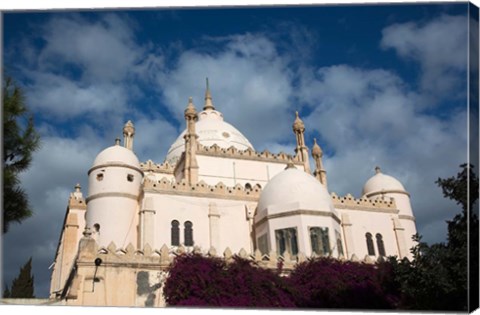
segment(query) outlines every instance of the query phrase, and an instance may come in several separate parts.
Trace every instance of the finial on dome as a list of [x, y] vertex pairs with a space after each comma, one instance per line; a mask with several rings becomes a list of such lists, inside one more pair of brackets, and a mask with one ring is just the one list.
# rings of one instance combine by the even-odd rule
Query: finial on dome
[[119, 140], [121, 139], [117, 137], [115, 140], [115, 145], [120, 145], [121, 140]]
[[185, 110], [185, 117], [190, 116], [194, 117], [196, 115], [196, 111], [195, 106], [194, 106], [192, 97], [189, 97], [187, 108]]
[[77, 183], [75, 186], [75, 192], [81, 192], [81, 187], [80, 183]]
[[215, 108], [212, 102], [212, 98], [209, 86], [209, 81], [207, 77], [206, 79], [206, 85], [205, 100], [205, 104], [203, 110], [215, 110]]
[[294, 164], [291, 156], [289, 156], [289, 158], [286, 168], [285, 166], [285, 170], [289, 169], [296, 168]]
[[378, 166], [376, 166], [375, 169], [375, 173], [377, 174], [381, 173], [381, 168]]
[[320, 147], [317, 143], [316, 138], [314, 138], [314, 144], [312, 150], [312, 155], [314, 158], [317, 157], [322, 157], [323, 153]]
[[303, 132], [305, 129], [303, 121], [300, 119], [298, 111], [295, 112], [296, 117], [294, 121], [293, 128], [294, 132], [301, 131], [299, 132]]

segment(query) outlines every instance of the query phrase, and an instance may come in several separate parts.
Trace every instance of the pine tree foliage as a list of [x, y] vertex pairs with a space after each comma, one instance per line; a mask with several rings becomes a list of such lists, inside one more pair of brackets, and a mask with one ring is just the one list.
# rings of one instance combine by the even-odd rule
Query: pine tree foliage
[[19, 174], [27, 169], [31, 162], [33, 153], [39, 146], [39, 136], [35, 130], [33, 121], [33, 117], [29, 112], [25, 104], [25, 98], [20, 88], [14, 84], [11, 78], [6, 78], [3, 83], [3, 140], [4, 144], [3, 157], [3, 184], [4, 190], [3, 225], [2, 232], [6, 233], [11, 222], [19, 222], [31, 216], [32, 212], [28, 200], [28, 196], [20, 184]]
[[11, 294], [9, 289], [7, 285], [5, 283], [5, 288], [3, 294], [3, 298], [10, 298]]
[[25, 265], [21, 268], [18, 276], [12, 282], [10, 296], [10, 298], [34, 298], [34, 277], [32, 274], [32, 258], [30, 258]]

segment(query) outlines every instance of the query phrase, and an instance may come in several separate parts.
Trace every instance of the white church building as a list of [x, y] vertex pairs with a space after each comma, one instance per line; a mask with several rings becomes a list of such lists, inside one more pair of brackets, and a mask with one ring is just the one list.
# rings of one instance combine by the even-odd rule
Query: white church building
[[[322, 164], [323, 151], [315, 140], [310, 155], [305, 142], [305, 127], [297, 112], [293, 125], [293, 132], [297, 142], [292, 155], [282, 153], [258, 152], [239, 130], [225, 121], [222, 113], [214, 107], [208, 83], [203, 110], [198, 112], [190, 99], [184, 113], [186, 128], [171, 146], [163, 163], [139, 161], [134, 150], [135, 126], [128, 120], [123, 129], [123, 145], [118, 138], [114, 145], [105, 149], [98, 154], [88, 172], [89, 182], [86, 197], [78, 184], [71, 194], [55, 259], [51, 281], [50, 297], [72, 305], [164, 306], [161, 288], [166, 276], [166, 269], [175, 256], [185, 252], [194, 252], [231, 259], [233, 254], [253, 260], [266, 268], [275, 268], [280, 260], [286, 273], [297, 264], [311, 256], [328, 256], [371, 263], [386, 256], [411, 257], [409, 249], [414, 246], [412, 235], [416, 233], [415, 220], [411, 207], [409, 194], [397, 179], [384, 173], [377, 167], [373, 176], [365, 182], [361, 198], [354, 198], [351, 194], [341, 197], [328, 190], [327, 173]], [[310, 169], [310, 158], [314, 160], [315, 170]]]

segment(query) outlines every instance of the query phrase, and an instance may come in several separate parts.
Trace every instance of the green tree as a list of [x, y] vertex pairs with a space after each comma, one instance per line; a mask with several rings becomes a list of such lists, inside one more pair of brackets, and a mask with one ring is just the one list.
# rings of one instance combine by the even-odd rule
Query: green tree
[[3, 298], [10, 298], [11, 294], [9, 288], [7, 287], [9, 286], [5, 284], [5, 288], [3, 294]]
[[3, 83], [3, 139], [4, 143], [3, 158], [3, 181], [4, 193], [3, 222], [2, 233], [6, 233], [11, 222], [20, 222], [32, 215], [27, 195], [20, 185], [19, 174], [27, 169], [31, 162], [33, 153], [39, 146], [39, 136], [35, 130], [33, 121], [33, 117], [29, 112], [25, 104], [25, 98], [20, 88], [14, 84], [12, 78], [6, 78]]
[[[409, 261], [405, 259], [401, 261], [391, 260], [394, 267], [397, 282], [401, 289], [402, 295], [401, 308], [420, 310], [459, 310], [466, 311], [473, 308], [478, 302], [478, 217], [472, 210], [478, 199], [479, 181], [473, 170], [473, 166], [466, 164], [461, 164], [461, 170], [456, 176], [445, 179], [440, 178], [435, 182], [442, 190], [445, 197], [455, 201], [463, 210], [451, 220], [447, 221], [448, 227], [447, 242], [430, 245], [422, 242], [419, 235], [413, 236], [417, 244], [412, 250], [413, 260]], [[468, 283], [469, 276], [472, 281]], [[470, 268], [467, 267], [470, 260]], [[470, 294], [470, 300], [466, 297]]]
[[[448, 225], [448, 241], [447, 245], [448, 253], [448, 258], [451, 264], [450, 275], [455, 288], [452, 296], [453, 300], [458, 302], [458, 306], [466, 310], [478, 305], [478, 292], [479, 262], [478, 258], [479, 248], [479, 224], [478, 215], [473, 211], [474, 207], [477, 203], [479, 195], [479, 182], [471, 164], [461, 164], [462, 169], [456, 176], [445, 179], [440, 178], [435, 182], [441, 187], [445, 197], [455, 201], [462, 207], [462, 211], [451, 220], [447, 221]], [[470, 298], [467, 305], [466, 298], [469, 294]]]
[[30, 258], [25, 265], [21, 268], [18, 276], [12, 282], [10, 296], [10, 298], [34, 298], [34, 277], [31, 272], [32, 266], [32, 258]]

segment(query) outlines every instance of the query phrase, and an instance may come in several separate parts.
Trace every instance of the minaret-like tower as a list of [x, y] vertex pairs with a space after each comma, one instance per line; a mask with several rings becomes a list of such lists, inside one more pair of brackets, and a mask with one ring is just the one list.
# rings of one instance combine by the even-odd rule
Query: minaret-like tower
[[203, 110], [215, 110], [215, 108], [212, 102], [212, 98], [209, 86], [209, 82], [207, 77], [206, 79], [206, 87], [205, 98], [205, 102]]
[[[198, 180], [198, 164], [196, 158], [197, 139], [198, 137], [195, 130], [195, 124], [198, 117], [196, 110], [193, 104], [192, 97], [190, 97], [189, 102], [185, 110], [184, 114], [186, 122], [187, 130], [184, 136], [185, 142], [185, 161], [184, 172], [185, 178], [188, 184], [191, 185], [195, 184]], [[207, 83], [207, 90], [205, 99], [206, 101], [205, 107], [206, 109], [208, 100], [212, 108], [211, 101], [211, 96], [208, 98], [206, 97], [210, 94], [208, 87], [208, 80]]]
[[133, 150], [133, 140], [135, 132], [135, 129], [133, 124], [129, 119], [128, 121], [124, 126], [123, 130], [124, 142], [124, 147], [130, 150]]
[[304, 163], [304, 167], [305, 171], [306, 172], [310, 174], [310, 167], [309, 162], [308, 149], [305, 144], [304, 134], [305, 130], [305, 127], [303, 122], [299, 117], [298, 110], [296, 113], [296, 117], [293, 126], [293, 130], [296, 136], [296, 140], [297, 144], [295, 151], [300, 161]]
[[323, 167], [322, 156], [323, 158], [323, 152], [319, 145], [317, 143], [316, 138], [314, 138], [314, 144], [312, 150], [312, 157], [314, 158], [315, 162], [316, 168], [313, 174], [327, 189], [327, 181], [326, 172], [324, 168]]

